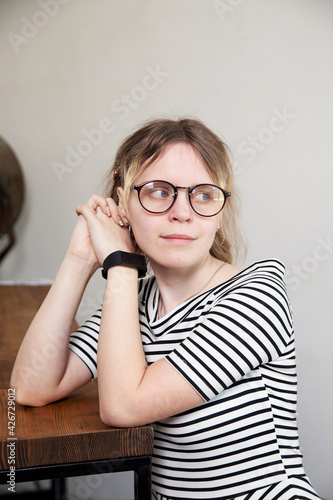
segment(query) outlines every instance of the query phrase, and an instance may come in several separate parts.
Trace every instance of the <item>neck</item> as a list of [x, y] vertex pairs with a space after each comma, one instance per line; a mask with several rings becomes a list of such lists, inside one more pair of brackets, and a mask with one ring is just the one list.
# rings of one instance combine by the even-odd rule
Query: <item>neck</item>
[[158, 308], [160, 318], [187, 300], [202, 292], [211, 288], [221, 281], [219, 273], [225, 263], [209, 256], [204, 264], [201, 265], [199, 269], [176, 270], [168, 269], [157, 269], [153, 266], [154, 273], [157, 281], [160, 293]]

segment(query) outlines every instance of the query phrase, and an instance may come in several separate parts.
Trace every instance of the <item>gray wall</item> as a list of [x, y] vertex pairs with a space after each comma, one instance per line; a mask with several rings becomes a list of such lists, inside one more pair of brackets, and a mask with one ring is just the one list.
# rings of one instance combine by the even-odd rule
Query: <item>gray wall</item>
[[[93, 192], [100, 192], [103, 177], [120, 141], [145, 119], [157, 116], [193, 115], [202, 119], [229, 144], [234, 154], [236, 178], [243, 200], [243, 223], [249, 246], [246, 265], [259, 258], [276, 257], [284, 261], [287, 269], [286, 278], [293, 306], [297, 338], [299, 385], [299, 424], [306, 469], [319, 493], [326, 498], [333, 498], [332, 393], [332, 270], [333, 266], [332, 189], [332, 82], [333, 2], [329, 0], [131, 0], [1, 0], [0, 5], [1, 104], [0, 133], [12, 146], [20, 160], [25, 175], [26, 197], [23, 213], [16, 226], [17, 244], [0, 269], [0, 280], [53, 280], [76, 220], [75, 205], [88, 199]], [[78, 317], [79, 322], [98, 305], [102, 297], [103, 281], [98, 272], [86, 292]], [[98, 500], [110, 488], [109, 479], [90, 496]], [[121, 489], [127, 499], [126, 486]]]

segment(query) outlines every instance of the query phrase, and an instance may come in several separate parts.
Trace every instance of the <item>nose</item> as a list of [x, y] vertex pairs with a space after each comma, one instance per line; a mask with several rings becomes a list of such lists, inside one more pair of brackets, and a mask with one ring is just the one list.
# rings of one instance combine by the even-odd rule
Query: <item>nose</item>
[[189, 203], [188, 190], [187, 188], [178, 188], [176, 200], [170, 210], [169, 215], [170, 219], [174, 220], [183, 221], [187, 221], [193, 219], [193, 211]]

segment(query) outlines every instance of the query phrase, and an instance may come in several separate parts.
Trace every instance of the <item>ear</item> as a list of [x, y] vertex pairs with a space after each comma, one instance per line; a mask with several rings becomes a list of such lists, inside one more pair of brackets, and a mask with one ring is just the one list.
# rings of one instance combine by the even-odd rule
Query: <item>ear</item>
[[117, 193], [119, 201], [119, 204], [118, 204], [121, 215], [126, 216], [127, 214], [127, 210], [124, 197], [124, 191], [122, 187], [118, 187], [117, 189]]

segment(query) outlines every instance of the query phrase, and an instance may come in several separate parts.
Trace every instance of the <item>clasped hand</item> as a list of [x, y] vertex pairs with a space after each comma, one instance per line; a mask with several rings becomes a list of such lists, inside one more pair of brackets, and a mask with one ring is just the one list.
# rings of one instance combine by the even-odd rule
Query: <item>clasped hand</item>
[[119, 208], [112, 198], [104, 198], [98, 195], [93, 195], [86, 204], [81, 204], [76, 207], [76, 212], [79, 216], [79, 220], [73, 233], [69, 249], [70, 253], [92, 263], [94, 267], [102, 266], [105, 259], [109, 254], [115, 251], [120, 250], [128, 252], [134, 252], [134, 245], [128, 230], [129, 224], [128, 220], [120, 214]]

